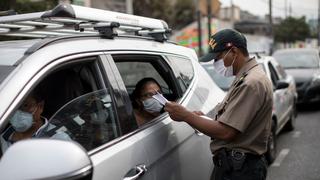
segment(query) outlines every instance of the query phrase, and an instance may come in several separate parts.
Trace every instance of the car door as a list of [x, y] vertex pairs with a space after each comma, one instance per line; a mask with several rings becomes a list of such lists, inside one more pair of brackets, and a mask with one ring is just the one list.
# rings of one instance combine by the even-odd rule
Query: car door
[[[208, 179], [212, 169], [212, 165], [209, 147], [209, 138], [197, 132], [192, 128], [186, 124], [172, 121], [167, 113], [163, 113], [151, 121], [139, 127], [136, 133], [140, 143], [144, 146], [149, 162], [146, 166], [147, 172], [151, 177], [148, 178], [160, 180], [165, 179], [179, 179], [183, 180], [194, 179]], [[179, 72], [174, 73], [171, 67], [162, 55], [157, 53], [121, 52], [110, 53], [119, 71], [119, 73], [126, 87], [127, 93], [130, 94], [132, 86], [137, 80], [146, 76], [150, 76], [157, 80], [162, 87], [164, 95], [170, 100], [184, 104], [188, 108], [192, 109], [201, 108], [203, 105], [200, 98], [194, 93], [191, 87], [193, 80], [194, 72], [191, 65], [187, 67], [191, 70], [183, 74]]]
[[277, 122], [278, 131], [280, 131], [280, 127], [282, 127], [285, 123], [285, 118], [287, 106], [286, 91], [285, 89], [276, 89], [277, 85], [278, 80], [279, 82], [279, 77], [274, 67], [271, 62], [268, 62], [268, 66], [270, 73], [270, 74], [274, 89], [274, 106], [278, 120], [277, 118]]
[[292, 112], [296, 110], [294, 110], [295, 106], [295, 91], [294, 84], [290, 78], [286, 73], [279, 63], [275, 62], [277, 61], [272, 61], [272, 63], [281, 81], [287, 82], [289, 85], [289, 87], [284, 89], [285, 93], [286, 106], [286, 110], [285, 111], [287, 119], [289, 119]]
[[[71, 56], [56, 60], [61, 62], [58, 68], [52, 67], [51, 72], [42, 82], [48, 82], [47, 87], [48, 99], [46, 100], [47, 108], [44, 113], [48, 115], [50, 127], [49, 126], [41, 131], [37, 137], [42, 138], [49, 138], [56, 137], [56, 132], [61, 132], [58, 138], [65, 137], [65, 140], [71, 140], [77, 142], [87, 151], [92, 163], [93, 167], [92, 179], [120, 179], [145, 174], [144, 164], [148, 164], [148, 158], [138, 135], [131, 133], [138, 127], [130, 113], [130, 109], [126, 108], [127, 100], [120, 89], [118, 80], [115, 77], [106, 58], [103, 53], [94, 53], [89, 55], [83, 55]], [[150, 179], [147, 172], [144, 176], [145, 179]]]
[[112, 141], [108, 142], [102, 146], [89, 152], [94, 168], [92, 179], [138, 179], [152, 179], [151, 173], [147, 172], [146, 165], [149, 164], [148, 156], [143, 143], [140, 139], [140, 135], [137, 131], [137, 125], [132, 116], [132, 108], [127, 105], [131, 103], [127, 95], [127, 93], [123, 91], [124, 86], [123, 85], [122, 80], [115, 70], [115, 66], [110, 56], [103, 56], [101, 59], [101, 63], [104, 68], [103, 74], [107, 79], [109, 85], [112, 90], [113, 103], [115, 104], [115, 110], [114, 114], [118, 119], [118, 124], [113, 126], [119, 126], [120, 136]]

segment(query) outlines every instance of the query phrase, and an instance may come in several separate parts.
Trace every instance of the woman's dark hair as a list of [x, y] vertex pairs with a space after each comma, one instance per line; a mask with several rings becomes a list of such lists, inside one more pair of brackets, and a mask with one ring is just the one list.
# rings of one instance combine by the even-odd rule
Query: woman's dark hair
[[41, 83], [34, 89], [33, 90], [29, 96], [35, 99], [36, 102], [39, 103], [43, 101], [44, 101], [45, 97], [45, 87], [44, 83]]
[[150, 83], [154, 83], [158, 85], [161, 88], [160, 84], [153, 78], [149, 77], [145, 77], [147, 78], [144, 78], [139, 81], [138, 82], [135, 87], [134, 91], [132, 93], [132, 102], [133, 108], [138, 109], [142, 108], [141, 107], [141, 106], [138, 102], [138, 101], [140, 98], [141, 92], [146, 85]]

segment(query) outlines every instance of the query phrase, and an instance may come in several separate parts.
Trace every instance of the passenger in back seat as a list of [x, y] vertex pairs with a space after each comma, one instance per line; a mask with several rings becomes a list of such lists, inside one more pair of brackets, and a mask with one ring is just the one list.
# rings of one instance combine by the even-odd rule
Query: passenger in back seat
[[137, 83], [135, 88], [132, 94], [132, 103], [133, 105], [135, 118], [137, 122], [138, 126], [140, 126], [160, 115], [163, 110], [163, 105], [159, 103], [159, 102], [155, 99], [151, 97], [157, 93], [157, 92], [161, 93], [161, 86], [155, 79], [148, 77], [142, 79]]

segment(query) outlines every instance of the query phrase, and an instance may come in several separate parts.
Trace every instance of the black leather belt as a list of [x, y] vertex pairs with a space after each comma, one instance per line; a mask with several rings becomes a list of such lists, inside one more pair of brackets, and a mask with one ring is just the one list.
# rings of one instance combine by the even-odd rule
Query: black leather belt
[[221, 148], [223, 149], [220, 149], [214, 153], [213, 160], [214, 165], [218, 167], [228, 169], [228, 170], [232, 169], [237, 170], [241, 169], [245, 162], [255, 161], [263, 158], [263, 155], [261, 155], [250, 153], [246, 153], [242, 151], [233, 149]]
[[223, 148], [221, 149], [220, 149], [216, 152], [219, 153], [219, 151], [224, 150], [226, 150], [224, 151], [228, 154], [227, 155], [232, 157], [236, 159], [240, 159], [244, 157], [245, 156], [249, 158], [260, 158], [264, 156], [262, 155], [252, 153], [244, 152], [240, 150], [232, 149]]

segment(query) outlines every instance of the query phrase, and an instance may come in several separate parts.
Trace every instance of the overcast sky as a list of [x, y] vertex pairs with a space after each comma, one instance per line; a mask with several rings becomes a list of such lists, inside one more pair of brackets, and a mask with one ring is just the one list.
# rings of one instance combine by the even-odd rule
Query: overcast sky
[[[285, 5], [287, 1], [288, 13], [289, 15], [289, 6], [291, 3], [292, 11], [292, 16], [296, 17], [300, 17], [304, 15], [309, 19], [316, 19], [318, 16], [318, 1], [320, 0], [272, 0], [273, 6], [273, 16], [279, 16], [284, 17], [285, 15]], [[253, 14], [262, 16], [269, 13], [269, 0], [220, 0], [221, 4], [222, 2], [222, 7], [230, 6], [231, 2], [231, 1], [242, 9], [250, 12]]]

